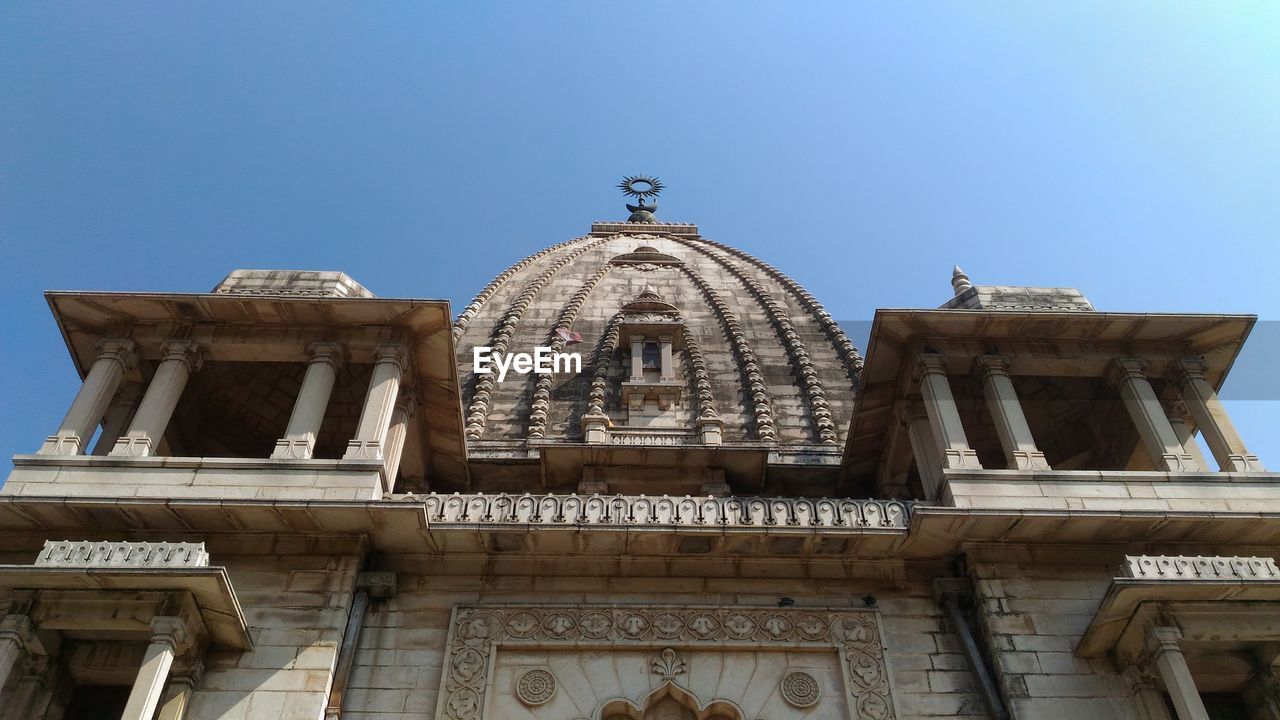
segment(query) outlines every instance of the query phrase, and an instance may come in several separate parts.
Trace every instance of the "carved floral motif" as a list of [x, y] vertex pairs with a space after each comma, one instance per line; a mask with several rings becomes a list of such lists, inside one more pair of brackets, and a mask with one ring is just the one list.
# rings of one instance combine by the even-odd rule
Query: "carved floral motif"
[[816, 679], [810, 674], [800, 671], [791, 671], [784, 676], [780, 684], [781, 693], [785, 701], [798, 708], [807, 708], [816, 705], [820, 698], [820, 688]]
[[556, 681], [551, 672], [541, 669], [535, 669], [525, 672], [517, 681], [515, 691], [517, 698], [526, 705], [533, 706], [544, 704], [551, 699], [556, 690]]
[[[479, 720], [490, 678], [494, 646], [510, 642], [530, 642], [545, 645], [562, 642], [572, 645], [659, 647], [664, 649], [650, 662], [654, 672], [667, 681], [686, 671], [684, 662], [667, 641], [691, 648], [756, 647], [762, 642], [794, 647], [836, 648], [840, 653], [852, 716], [872, 720], [891, 720], [895, 717], [876, 612], [869, 610], [814, 610], [804, 609], [635, 606], [585, 608], [577, 606], [457, 606], [454, 611], [436, 716], [450, 720]], [[811, 698], [814, 704], [821, 692], [814, 677], [795, 670], [783, 678], [784, 699], [799, 707]], [[548, 673], [535, 684], [543, 693], [554, 692], [554, 678]], [[517, 695], [523, 681], [532, 671], [517, 681]]]

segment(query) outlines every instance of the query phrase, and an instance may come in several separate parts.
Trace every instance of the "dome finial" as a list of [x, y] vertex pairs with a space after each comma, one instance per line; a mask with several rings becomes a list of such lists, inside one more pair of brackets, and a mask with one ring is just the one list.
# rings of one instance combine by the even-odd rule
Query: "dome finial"
[[626, 204], [627, 209], [632, 213], [627, 222], [633, 223], [657, 223], [653, 213], [657, 208], [656, 202], [650, 205], [645, 205], [645, 197], [658, 197], [665, 186], [655, 177], [640, 174], [633, 176], [624, 176], [623, 181], [617, 186], [628, 196], [640, 199], [638, 205]]
[[969, 290], [973, 287], [969, 277], [958, 265], [954, 265], [951, 281], [955, 295], [960, 295]]

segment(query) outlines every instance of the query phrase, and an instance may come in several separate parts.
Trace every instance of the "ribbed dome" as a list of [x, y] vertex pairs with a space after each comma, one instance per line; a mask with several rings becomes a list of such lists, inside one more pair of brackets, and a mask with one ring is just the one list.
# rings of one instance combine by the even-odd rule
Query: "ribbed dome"
[[[488, 284], [456, 319], [454, 330], [463, 387], [463, 411], [472, 457], [519, 457], [532, 445], [584, 442], [583, 417], [594, 409], [608, 414], [614, 427], [627, 422], [622, 388], [631, 370], [628, 315], [652, 305], [651, 314], [673, 306], [679, 323], [673, 361], [682, 397], [669, 412], [676, 428], [694, 428], [699, 418], [719, 418], [725, 445], [765, 445], [799, 450], [801, 446], [838, 447], [852, 412], [855, 383], [862, 361], [852, 343], [813, 297], [778, 269], [731, 247], [700, 237], [692, 224], [595, 224], [591, 234], [551, 246], [516, 263]], [[501, 383], [495, 375], [473, 373], [473, 347], [488, 346], [501, 353], [532, 352], [535, 346], [551, 346], [581, 353], [583, 365], [581, 373], [510, 375]]]

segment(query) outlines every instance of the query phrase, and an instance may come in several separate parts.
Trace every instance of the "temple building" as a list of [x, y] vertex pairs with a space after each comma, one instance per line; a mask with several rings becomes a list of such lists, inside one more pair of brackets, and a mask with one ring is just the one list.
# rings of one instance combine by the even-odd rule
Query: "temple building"
[[[939, 281], [939, 308], [877, 310], [863, 351], [810, 293], [773, 265], [657, 215], [655, 178], [627, 177], [630, 218], [591, 224], [586, 234], [539, 250], [499, 273], [456, 317], [444, 300], [382, 298], [341, 272], [234, 270], [209, 293], [48, 292], [47, 300], [83, 383], [60, 424], [31, 428], [30, 453], [15, 456], [0, 498], [0, 720], [914, 720], [919, 719], [1280, 720], [1280, 478], [1247, 449], [1216, 395], [1256, 320], [1255, 316], [1099, 311], [1076, 289], [976, 285], [960, 268]], [[511, 361], [504, 376], [479, 358]]]

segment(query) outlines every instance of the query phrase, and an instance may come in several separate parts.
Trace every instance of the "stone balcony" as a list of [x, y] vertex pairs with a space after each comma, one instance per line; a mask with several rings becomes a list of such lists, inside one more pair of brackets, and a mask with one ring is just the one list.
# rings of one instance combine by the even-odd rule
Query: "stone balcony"
[[377, 500], [383, 493], [383, 463], [379, 460], [276, 459], [154, 456], [148, 457], [19, 455], [13, 457], [14, 468], [0, 491], [0, 495], [56, 497], [73, 497], [295, 500]]
[[1027, 510], [1181, 512], [1226, 513], [1259, 513], [1280, 511], [1280, 473], [1248, 472], [1084, 471], [978, 469], [944, 469], [938, 505], [979, 511], [1017, 509]]

